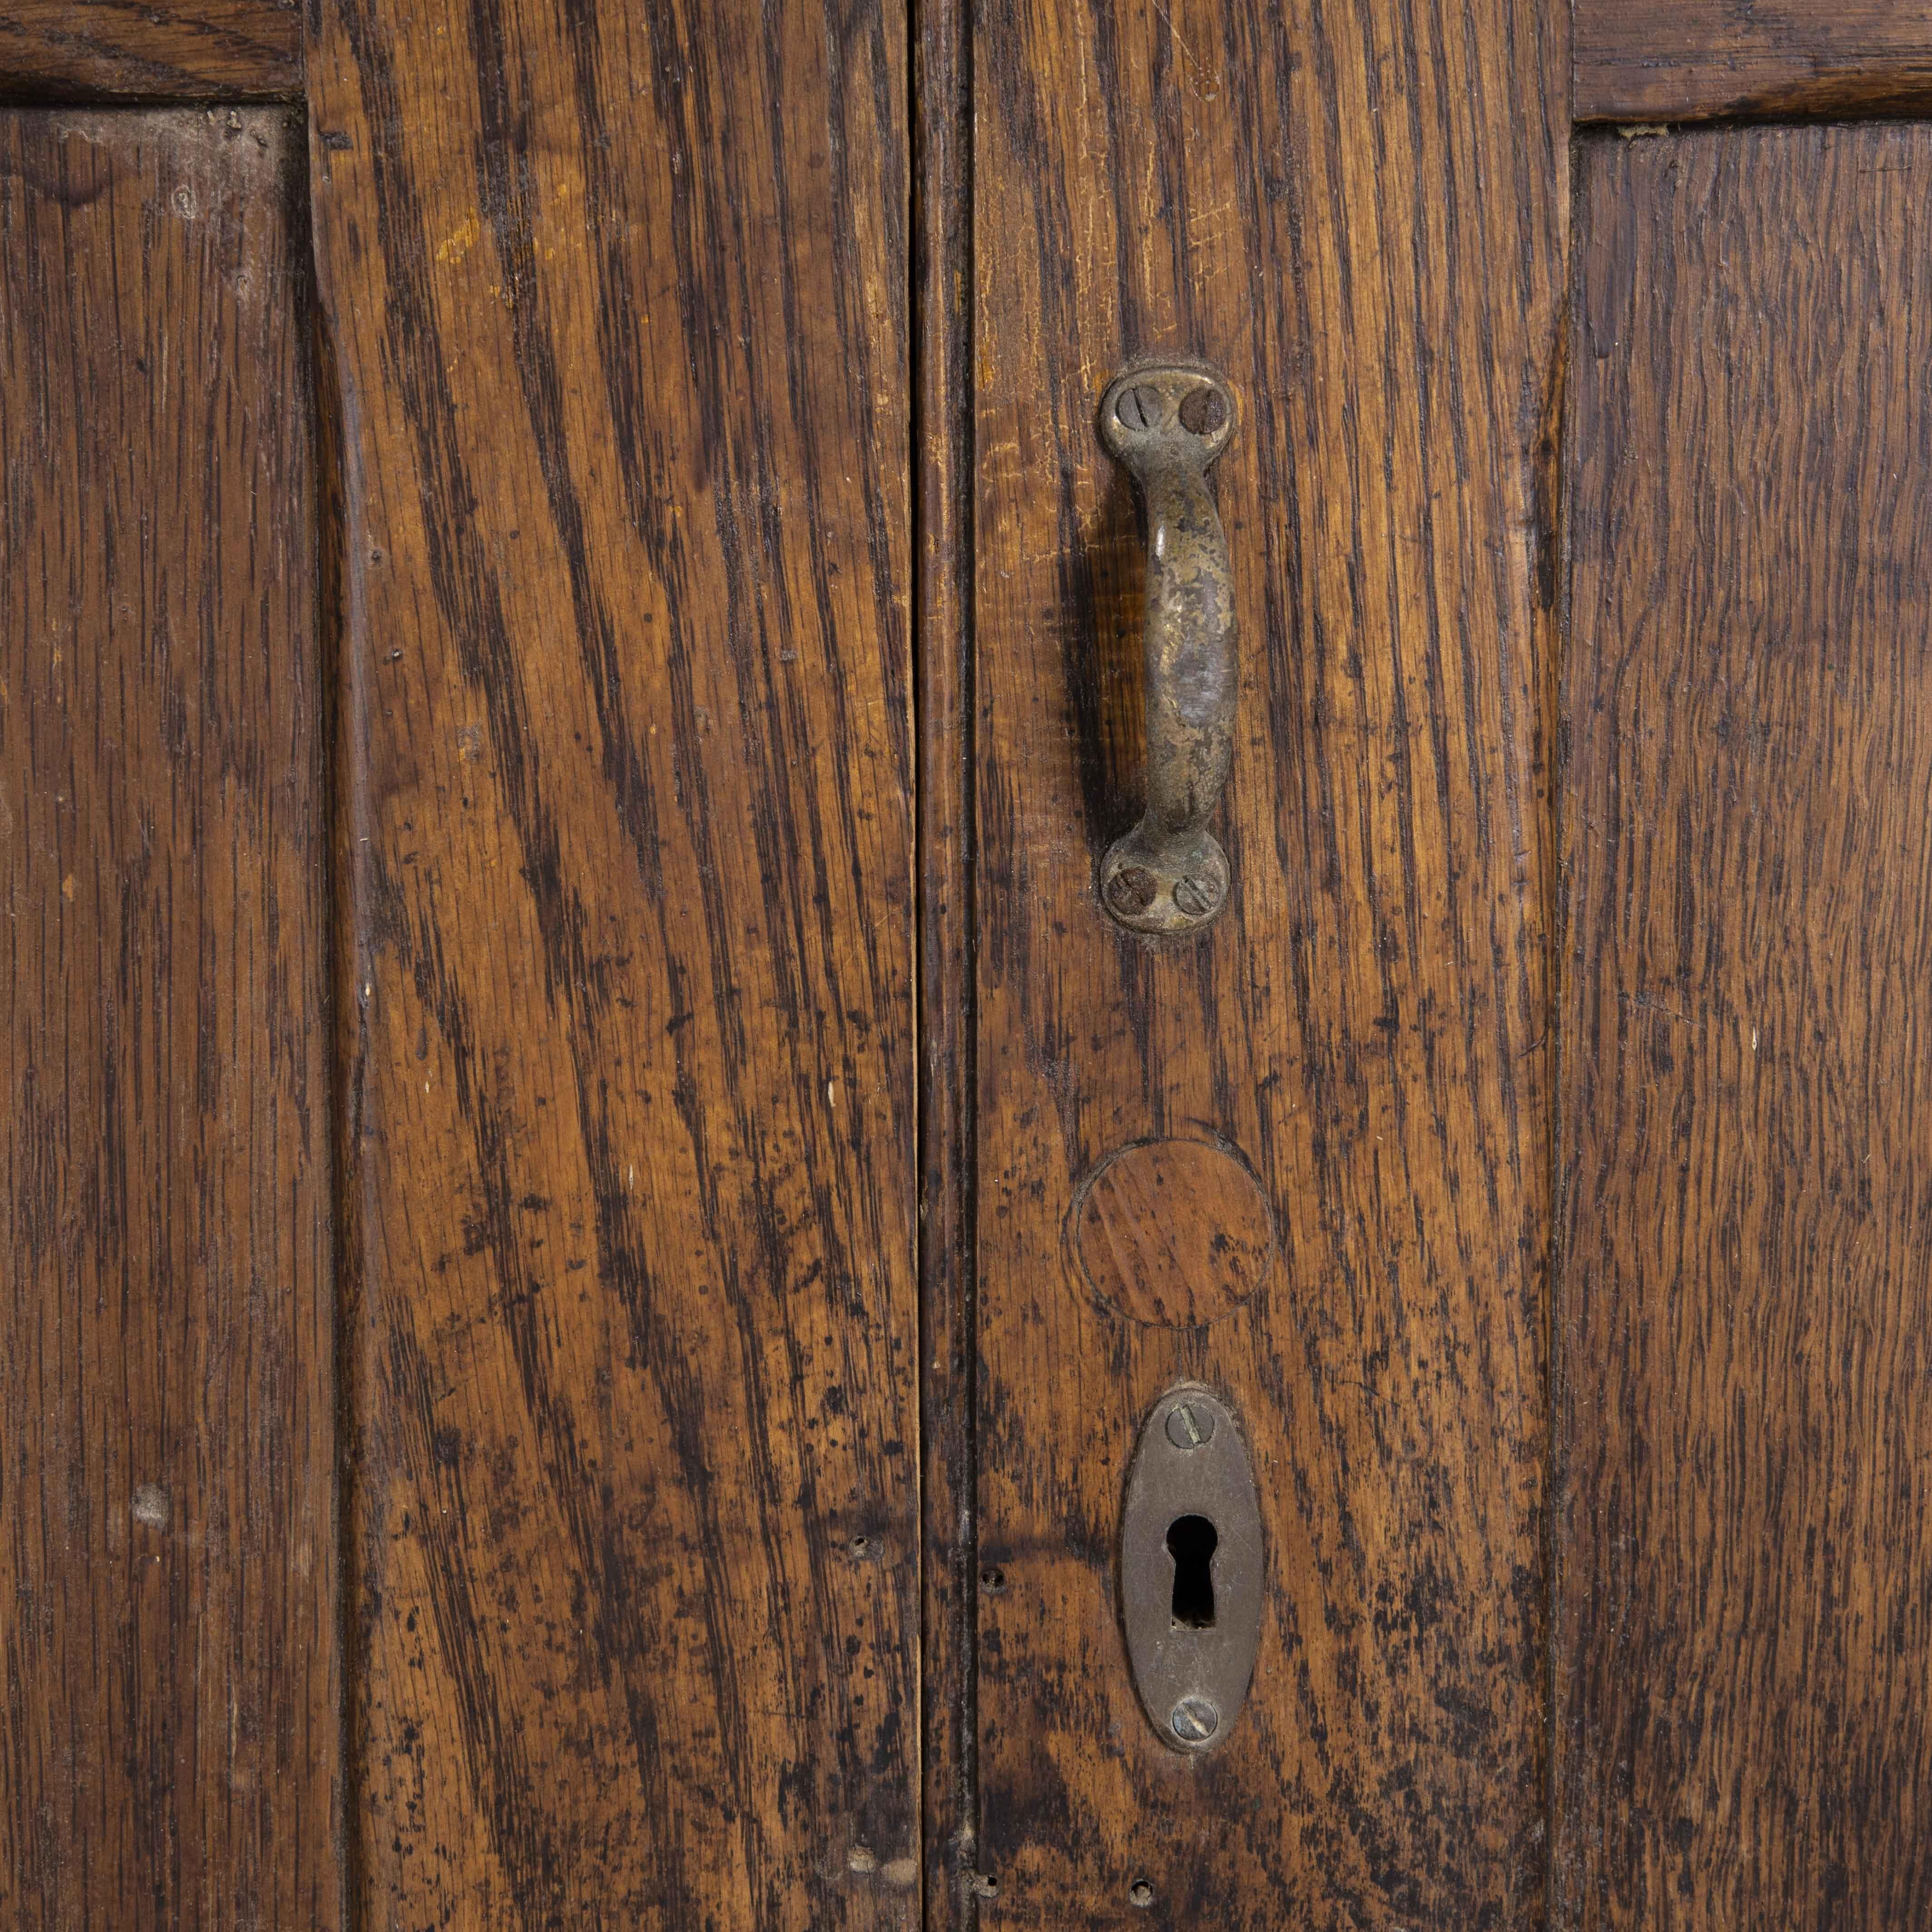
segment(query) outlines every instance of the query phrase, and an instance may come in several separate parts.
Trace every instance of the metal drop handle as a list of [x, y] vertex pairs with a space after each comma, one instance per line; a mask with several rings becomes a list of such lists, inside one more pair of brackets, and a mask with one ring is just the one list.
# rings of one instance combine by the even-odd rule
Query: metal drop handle
[[1206, 926], [1226, 904], [1230, 882], [1228, 860], [1207, 825], [1220, 800], [1230, 768], [1238, 680], [1231, 565], [1226, 539], [1205, 474], [1231, 439], [1235, 424], [1234, 393], [1220, 372], [1196, 362], [1160, 362], [1129, 365], [1107, 388], [1098, 422], [1102, 444], [1133, 476], [1144, 503], [1148, 549], [1145, 650], [1146, 735], [1145, 811], [1138, 824], [1109, 850], [1100, 868], [1101, 899], [1116, 922], [1136, 933], [1178, 935]]

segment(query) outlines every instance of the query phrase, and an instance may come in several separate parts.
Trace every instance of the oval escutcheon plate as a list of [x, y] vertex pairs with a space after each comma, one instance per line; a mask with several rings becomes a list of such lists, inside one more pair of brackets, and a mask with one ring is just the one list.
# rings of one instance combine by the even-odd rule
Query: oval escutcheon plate
[[1192, 1382], [1176, 1384], [1160, 1398], [1142, 1426], [1129, 1478], [1118, 1551], [1120, 1612], [1131, 1671], [1139, 1699], [1161, 1742], [1175, 1750], [1194, 1754], [1216, 1749], [1232, 1731], [1249, 1690], [1259, 1644], [1264, 1557], [1258, 1500], [1250, 1456], [1230, 1407], [1210, 1389]]

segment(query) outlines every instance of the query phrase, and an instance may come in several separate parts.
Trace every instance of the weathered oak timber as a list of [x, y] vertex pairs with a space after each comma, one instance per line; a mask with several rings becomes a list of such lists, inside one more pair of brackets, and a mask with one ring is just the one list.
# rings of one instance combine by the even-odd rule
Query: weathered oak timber
[[1922, 0], [1574, 0], [1574, 111], [1578, 121], [1680, 122], [1722, 118], [1855, 118], [1876, 115], [1923, 116], [1932, 110], [1932, 9]]
[[350, 0], [325, 10], [308, 56], [322, 296], [341, 388], [344, 502], [345, 829], [355, 946], [349, 1104], [357, 1225], [347, 1286], [348, 1520], [358, 1909], [370, 1922], [796, 1932], [916, 1924], [920, 1894], [919, 1462], [906, 65], [902, 23], [806, 4], [519, 8]]
[[302, 130], [284, 112], [0, 112], [0, 1916], [10, 1932], [341, 1926], [325, 786]]
[[1793, 1926], [1884, 1932], [1932, 1922], [1932, 1388], [1926, 1370], [1932, 1320], [1932, 1065], [1924, 1011], [1932, 942], [1932, 133], [1886, 127], [1725, 130], [1583, 144], [1580, 184], [1568, 526], [1574, 557], [1562, 814], [1569, 910], [1563, 946], [1556, 1504], [1557, 1926], [1598, 1932], [1758, 1932]]
[[[978, 1631], [982, 1924], [1381, 1928], [1536, 1923], [1545, 1868], [1544, 1288], [1550, 1218], [1548, 932], [1552, 874], [1548, 725], [1555, 664], [1555, 451], [1569, 136], [1567, 10], [1528, 5], [1233, 8], [1119, 0], [1054, 9], [999, 1], [982, 9], [975, 56], [976, 648], [981, 1615]], [[1205, 356], [1240, 392], [1241, 428], [1212, 477], [1233, 560], [1241, 680], [1230, 791], [1215, 823], [1236, 883], [1228, 908], [1198, 937], [1153, 943], [1122, 933], [1095, 900], [1099, 858], [1138, 816], [1144, 550], [1126, 480], [1102, 454], [1094, 416], [1104, 383], [1130, 357]], [[1135, 1700], [1116, 1616], [1115, 1538], [1135, 1431], [1164, 1388], [1192, 1375], [1224, 1394], [1251, 1433], [1267, 1546], [1268, 1593], [1256, 1682], [1238, 1726], [1216, 1753], [1186, 1758], [1162, 1744]], [[1228, 1148], [1225, 1187], [1137, 1238], [1119, 1217], [1163, 1190], [1113, 1191], [1101, 1232], [1123, 1256], [1161, 1255], [1201, 1307], [1229, 1298], [1214, 1270], [1216, 1214], [1245, 1230], [1257, 1184], [1278, 1235], [1268, 1271], [1232, 1314], [1206, 1328], [1148, 1326], [1097, 1296], [1080, 1263], [1082, 1184], [1123, 1147], [1180, 1142]]]
[[296, 97], [302, 88], [302, 15], [293, 0], [8, 0], [0, 12], [0, 99], [60, 102], [184, 99], [233, 104]]

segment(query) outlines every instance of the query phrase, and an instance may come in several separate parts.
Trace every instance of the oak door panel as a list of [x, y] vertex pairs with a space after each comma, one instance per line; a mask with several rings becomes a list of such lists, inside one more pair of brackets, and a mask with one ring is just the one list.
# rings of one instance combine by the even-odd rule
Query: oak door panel
[[0, 1598], [5, 1717], [0, 1722], [0, 1921], [12, 1928], [340, 1925], [325, 788], [302, 128], [279, 111], [0, 114], [0, 958], [3, 1265], [0, 1265]]
[[521, 8], [351, 0], [326, 10], [308, 57], [321, 284], [344, 422], [344, 844], [350, 899], [347, 1509], [361, 1909], [372, 1924], [754, 1928], [910, 1926], [919, 1910], [917, 1460], [904, 46], [896, 16], [807, 4]]
[[[1550, 1212], [1545, 946], [1551, 871], [1546, 712], [1553, 667], [1553, 442], [1566, 207], [1567, 10], [1115, 4], [1042, 9], [1016, 0], [981, 10], [975, 150], [980, 1377], [979, 1888], [982, 1923], [1340, 1928], [1532, 1923], [1544, 1886], [1544, 1263]], [[1241, 393], [1241, 423], [1213, 477], [1232, 553], [1243, 682], [1231, 788], [1217, 822], [1235, 879], [1229, 908], [1200, 938], [1151, 944], [1116, 931], [1095, 898], [1098, 859], [1138, 814], [1142, 556], [1132, 499], [1095, 437], [1100, 389], [1127, 356], [1159, 352], [1210, 357]], [[1161, 1390], [1184, 1375], [1213, 1383], [1244, 1419], [1262, 1490], [1267, 1600], [1258, 1674], [1245, 1714], [1216, 1753], [1185, 1759], [1162, 1744], [1136, 1701], [1115, 1615], [1115, 1538], [1134, 1431]], [[1145, 1266], [1252, 1292], [1211, 1326], [1161, 1328], [1129, 1318], [1081, 1245], [1082, 1190], [1110, 1154], [1151, 1143], [1144, 1213], [1115, 1189], [1100, 1241]], [[1222, 1282], [1222, 1234], [1258, 1224], [1261, 1273]]]
[[1932, 1064], [1923, 1006], [1932, 958], [1932, 134], [1916, 127], [1838, 127], [1591, 141], [1582, 149], [1569, 495], [1573, 630], [1563, 707], [1569, 756], [1561, 806], [1568, 891], [1560, 1094], [1556, 1922], [1563, 1927], [1741, 1932], [1798, 1925], [1888, 1932], [1932, 1918], [1932, 1388], [1926, 1374], [1932, 1315]]

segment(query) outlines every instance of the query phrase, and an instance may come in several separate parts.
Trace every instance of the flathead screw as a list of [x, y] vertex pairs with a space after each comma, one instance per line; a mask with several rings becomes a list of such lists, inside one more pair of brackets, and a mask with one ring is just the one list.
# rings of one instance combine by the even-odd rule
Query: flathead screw
[[1181, 1699], [1173, 1708], [1169, 1720], [1175, 1737], [1186, 1743], [1202, 1743], [1211, 1738], [1219, 1730], [1221, 1718], [1216, 1706], [1205, 1696], [1191, 1694]]
[[1200, 918], [1213, 910], [1220, 900], [1215, 882], [1208, 878], [1186, 875], [1177, 880], [1173, 890], [1174, 903], [1178, 910], [1189, 917]]
[[1124, 916], [1132, 916], [1144, 911], [1152, 904], [1159, 891], [1159, 882], [1151, 872], [1143, 868], [1129, 866], [1115, 874], [1107, 886], [1107, 897], [1115, 910]]
[[1189, 1450], [1203, 1446], [1212, 1438], [1215, 1426], [1214, 1416], [1205, 1406], [1196, 1407], [1183, 1402], [1169, 1412], [1164, 1429], [1168, 1440], [1177, 1448]]

